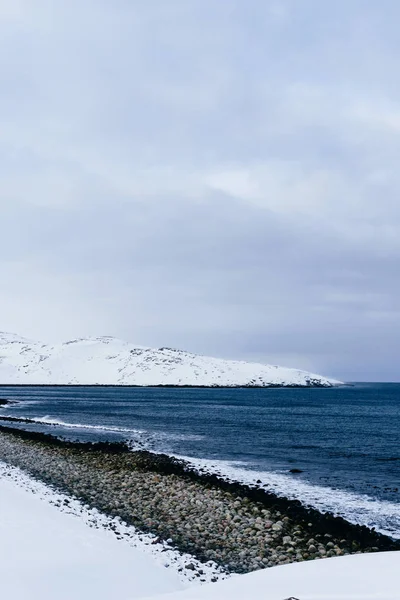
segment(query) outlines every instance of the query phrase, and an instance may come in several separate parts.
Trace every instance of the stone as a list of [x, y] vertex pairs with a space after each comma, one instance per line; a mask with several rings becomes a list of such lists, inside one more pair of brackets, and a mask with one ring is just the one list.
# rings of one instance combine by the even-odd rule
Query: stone
[[269, 520], [265, 520], [264, 523], [264, 528], [269, 529], [273, 526], [273, 522]]
[[312, 538], [308, 540], [308, 544], [310, 545], [314, 545], [316, 544], [316, 540], [313, 538]]
[[292, 542], [292, 538], [289, 536], [285, 536], [282, 538], [282, 542], [285, 544], [290, 544]]

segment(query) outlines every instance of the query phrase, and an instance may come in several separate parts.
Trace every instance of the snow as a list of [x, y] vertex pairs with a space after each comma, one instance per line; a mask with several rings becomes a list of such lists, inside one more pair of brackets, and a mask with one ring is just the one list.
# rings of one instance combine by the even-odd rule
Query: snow
[[154, 349], [136, 345], [110, 337], [83, 338], [55, 345], [49, 345], [26, 339], [10, 333], [0, 333], [0, 384], [87, 385], [128, 385], [151, 386], [157, 385], [194, 386], [249, 386], [288, 385], [304, 386], [317, 385], [328, 386], [340, 384], [338, 381], [303, 371], [278, 366], [220, 359], [192, 354], [187, 352], [166, 348]]
[[400, 600], [399, 576], [400, 570], [400, 552], [382, 553], [347, 556], [286, 565], [235, 577], [223, 582], [192, 589], [182, 592], [153, 597], [152, 600], [283, 600], [291, 597], [301, 600]]
[[15, 468], [0, 462], [0, 583], [1, 597], [11, 600], [77, 600], [91, 598], [98, 600], [133, 599], [141, 596], [181, 590], [191, 585], [199, 585], [199, 580], [194, 572], [184, 568], [189, 562], [204, 572], [203, 578], [206, 583], [214, 579], [223, 579], [227, 576], [213, 563], [202, 564], [188, 554], [180, 554], [163, 543], [157, 543], [154, 536], [140, 533], [116, 519], [110, 518], [93, 509], [87, 509], [76, 500], [56, 492]]
[[18, 487], [11, 481], [1, 479], [0, 484], [0, 568], [1, 594], [3, 598], [27, 600], [46, 599], [68, 600], [72, 598], [76, 600], [94, 597], [98, 600], [109, 600], [113, 598], [135, 598], [145, 595], [182, 589], [183, 585], [176, 574], [159, 565], [149, 556], [139, 550], [120, 543], [109, 531], [92, 529], [74, 516], [58, 511], [56, 507], [42, 502], [39, 498]]
[[[292, 564], [224, 579], [220, 574], [218, 583], [209, 583], [199, 586], [192, 572], [181, 568], [190, 557], [154, 543], [150, 536], [137, 534], [117, 520], [111, 520], [94, 510], [87, 510], [76, 501], [52, 490], [43, 484], [32, 479], [17, 469], [0, 462], [0, 581], [1, 597], [10, 600], [82, 600], [92, 597], [98, 600], [283, 600], [292, 597], [302, 600], [399, 600], [400, 552], [394, 552], [349, 556]], [[209, 566], [201, 565], [208, 573], [207, 581], [219, 574]]]

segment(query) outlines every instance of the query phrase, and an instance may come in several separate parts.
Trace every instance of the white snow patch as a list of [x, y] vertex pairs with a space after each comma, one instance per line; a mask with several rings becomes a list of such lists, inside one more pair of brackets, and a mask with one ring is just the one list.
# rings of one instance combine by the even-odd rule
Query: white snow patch
[[302, 600], [400, 600], [399, 580], [400, 566], [400, 552], [380, 553], [346, 556], [280, 566], [240, 576], [230, 580], [196, 589], [191, 589], [180, 593], [168, 594], [153, 598], [153, 600], [283, 600], [291, 598]]
[[[165, 543], [159, 543], [155, 535], [141, 534], [118, 519], [109, 518], [96, 510], [85, 507], [75, 499], [57, 492], [28, 476], [18, 469], [0, 462], [0, 579], [1, 597], [17, 600], [86, 600], [93, 597], [97, 600], [130, 599], [145, 595], [181, 590], [189, 586], [224, 579], [229, 577], [212, 562], [204, 564], [187, 554], [181, 554]], [[196, 572], [185, 568], [190, 562], [204, 574], [197, 578]]]

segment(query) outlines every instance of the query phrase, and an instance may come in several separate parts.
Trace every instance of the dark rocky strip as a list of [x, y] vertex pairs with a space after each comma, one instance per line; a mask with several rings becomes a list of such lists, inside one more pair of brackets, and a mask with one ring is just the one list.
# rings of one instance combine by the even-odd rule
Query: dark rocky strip
[[203, 561], [213, 560], [230, 571], [242, 573], [275, 565], [354, 553], [400, 549], [400, 543], [365, 527], [351, 524], [341, 518], [305, 507], [299, 502], [278, 497], [263, 489], [225, 480], [214, 474], [196, 471], [183, 461], [168, 456], [142, 451], [132, 452], [126, 443], [79, 443], [60, 439], [50, 435], [0, 426], [0, 460], [21, 468], [48, 484], [111, 516], [118, 516], [141, 531], [154, 533], [161, 539], [168, 540], [180, 550], [189, 552]]
[[0, 407], [9, 405], [13, 402], [11, 402], [7, 399], [4, 399], [0, 398]]
[[[9, 416], [5, 417], [6, 416], [0, 416], [0, 421], [13, 423], [36, 424], [36, 423], [37, 422], [32, 419], [16, 417]], [[0, 402], [0, 406], [1, 405], [6, 405], [10, 404], [10, 401], [3, 400], [3, 404], [1, 404], [1, 400]]]
[[[212, 385], [168, 384], [154, 384], [150, 385], [130, 384], [75, 384], [71, 383], [61, 384], [45, 384], [48, 388], [137, 388], [145, 389], [143, 388], [190, 389], [262, 389], [266, 388], [270, 389], [291, 388], [295, 389], [316, 388], [348, 387], [353, 387], [352, 383], [340, 383], [336, 384], [324, 383], [318, 380], [311, 379], [305, 384], [288, 384], [270, 383], [260, 384], [252, 383], [237, 385], [220, 385], [216, 384]], [[28, 383], [26, 384], [8, 384], [7, 388], [43, 388], [44, 384], [39, 384]]]

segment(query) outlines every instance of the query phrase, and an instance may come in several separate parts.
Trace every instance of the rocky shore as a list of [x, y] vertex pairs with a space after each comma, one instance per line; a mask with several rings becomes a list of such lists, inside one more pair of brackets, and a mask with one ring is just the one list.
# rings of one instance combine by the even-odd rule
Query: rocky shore
[[358, 553], [400, 549], [400, 543], [365, 527], [353, 525], [342, 519], [304, 507], [298, 502], [278, 497], [258, 487], [251, 487], [228, 481], [209, 473], [195, 471], [185, 462], [166, 456], [143, 451], [133, 453], [126, 444], [110, 443], [87, 444], [64, 441], [53, 436], [0, 426], [0, 460], [19, 467], [38, 479], [78, 499], [84, 504], [98, 509], [108, 515], [115, 516], [144, 532], [150, 532], [182, 551], [188, 552], [204, 562], [212, 560], [230, 572], [243, 573], [281, 564]]

